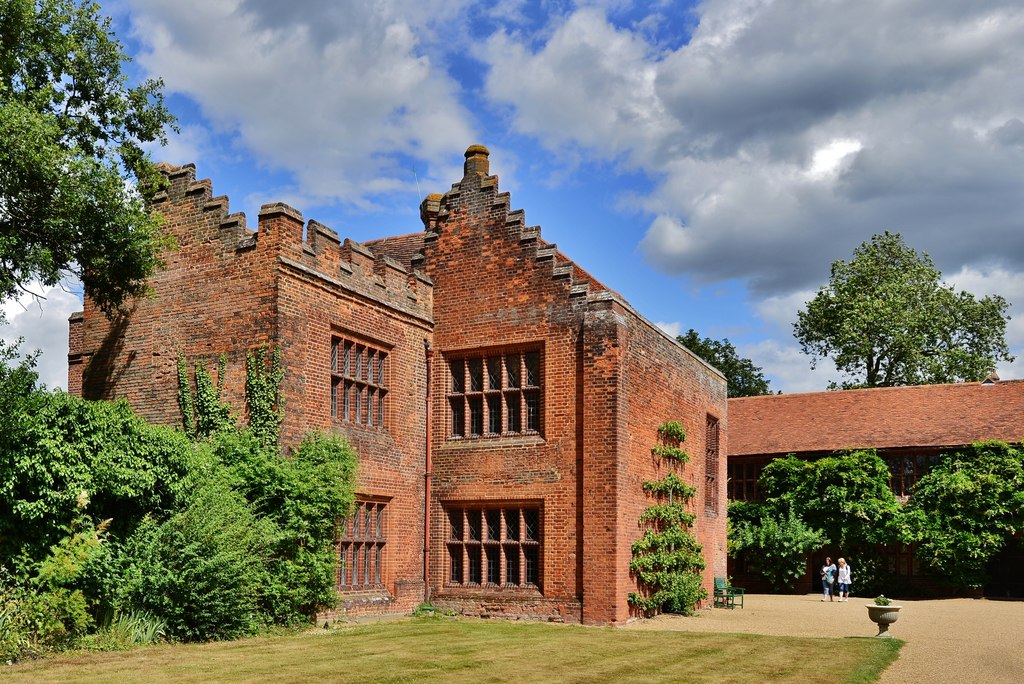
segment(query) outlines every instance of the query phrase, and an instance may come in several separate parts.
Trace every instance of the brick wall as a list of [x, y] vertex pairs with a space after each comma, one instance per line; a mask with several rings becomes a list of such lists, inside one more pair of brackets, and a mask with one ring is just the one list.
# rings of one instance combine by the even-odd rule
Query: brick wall
[[[713, 578], [726, 576], [727, 450], [727, 389], [724, 377], [651, 324], [633, 313], [627, 317], [629, 329], [625, 361], [622, 409], [626, 427], [624, 488], [620, 493], [621, 536], [626, 556], [630, 554], [628, 544], [642, 535], [636, 520], [652, 500], [642, 492], [643, 481], [660, 479], [672, 472], [697, 489], [688, 509], [697, 516], [691, 531], [702, 545], [706, 566], [702, 582], [710, 597], [713, 593]], [[658, 441], [657, 428], [667, 420], [678, 420], [686, 430], [687, 438], [681, 446], [691, 457], [688, 463], [680, 465], [652, 456], [650, 450]], [[709, 416], [718, 420], [718, 448], [713, 470], [709, 471], [706, 451], [707, 421]], [[708, 488], [714, 488], [714, 496], [709, 498]]]
[[[135, 301], [130, 313], [111, 322], [90, 303], [70, 325], [69, 386], [89, 398], [125, 397], [142, 416], [160, 423], [177, 424], [176, 365], [178, 354], [214, 365], [221, 354], [227, 355], [226, 399], [242, 414], [245, 352], [265, 343], [280, 344], [285, 372], [283, 443], [294, 444], [312, 429], [345, 434], [360, 454], [358, 494], [387, 504], [384, 591], [346, 592], [341, 610], [323, 616], [409, 610], [423, 598], [424, 490], [428, 436], [432, 455], [428, 589], [435, 603], [473, 615], [524, 616], [559, 621], [620, 624], [631, 618], [625, 597], [637, 586], [629, 573], [630, 545], [640, 534], [637, 519], [648, 503], [641, 484], [666, 470], [649, 455], [661, 422], [679, 419], [690, 433], [685, 447], [694, 457], [682, 474], [701, 490], [708, 481], [720, 488], [718, 513], [706, 516], [702, 496], [693, 503], [699, 518], [694, 528], [709, 563], [704, 585], [725, 572], [725, 521], [726, 423], [724, 378], [659, 331], [540, 236], [489, 174], [487, 150], [475, 145], [467, 151], [464, 178], [444, 196], [430, 195], [422, 206], [422, 254], [415, 254], [420, 238], [407, 235], [375, 248], [345, 240], [284, 204], [263, 206], [257, 232], [247, 230], [242, 215], [229, 213], [227, 198], [213, 197], [210, 181], [195, 181], [193, 166], [163, 167], [171, 186], [155, 203], [178, 247], [165, 256], [167, 267], [151, 279], [154, 297]], [[505, 354], [539, 350], [542, 400], [539, 431], [500, 436], [452, 437], [448, 362], [468, 354]], [[502, 587], [449, 582], [447, 507], [520, 505], [538, 510], [541, 532], [537, 586]], [[355, 340], [387, 353], [385, 425], [356, 425], [331, 415], [331, 344], [334, 337]], [[719, 472], [710, 480], [704, 470], [704, 426], [708, 414], [720, 419]], [[432, 373], [428, 380], [425, 343], [433, 348]], [[432, 430], [427, 435], [428, 390]]]
[[[526, 613], [535, 617], [571, 621], [580, 621], [577, 522], [576, 350], [579, 321], [586, 299], [571, 292], [574, 284], [552, 248], [539, 240], [539, 230], [525, 227], [523, 212], [509, 212], [509, 196], [498, 192], [496, 177], [487, 175], [486, 153], [467, 154], [466, 175], [437, 205], [438, 216], [426, 215], [427, 228], [436, 227], [426, 236], [424, 268], [434, 283], [434, 342], [437, 362], [433, 380], [433, 504], [431, 588], [436, 601], [470, 614]], [[452, 357], [471, 350], [514, 348], [517, 344], [542, 351], [543, 397], [540, 435], [471, 439], [451, 439], [447, 363]], [[453, 503], [537, 502], [542, 511], [541, 589], [486, 589], [448, 586], [445, 505]]]
[[[425, 384], [424, 341], [431, 337], [432, 288], [428, 280], [347, 240], [343, 246], [334, 231], [313, 221], [306, 227], [300, 212], [284, 204], [267, 204], [260, 211], [258, 232], [246, 230], [244, 215], [228, 213], [228, 198], [212, 196], [210, 181], [194, 181], [194, 167], [162, 167], [171, 184], [153, 205], [166, 219], [165, 230], [175, 238], [176, 247], [163, 256], [166, 266], [151, 279], [152, 297], [134, 301], [128, 314], [109, 321], [88, 301], [84, 313], [71, 317], [68, 391], [90, 398], [126, 398], [143, 417], [157, 423], [179, 424], [176, 366], [179, 352], [188, 360], [203, 359], [212, 372], [223, 353], [228, 359], [224, 396], [244, 422], [245, 354], [262, 344], [280, 344], [284, 378], [285, 416], [281, 442], [294, 445], [313, 429], [344, 434], [360, 455], [357, 494], [387, 500], [384, 588], [388, 591], [351, 594], [347, 607], [355, 614], [366, 609], [408, 611], [423, 599], [422, 559], [423, 519], [424, 420], [423, 391]], [[331, 417], [331, 337], [338, 334], [365, 340], [388, 352], [387, 383], [390, 389], [384, 427], [355, 425]]]
[[[435, 284], [434, 341], [440, 360], [433, 382], [434, 468], [431, 587], [436, 600], [470, 614], [520, 610], [536, 616], [546, 612], [549, 619], [618, 624], [630, 619], [625, 597], [636, 586], [629, 574], [630, 544], [638, 535], [637, 519], [646, 503], [641, 482], [654, 476], [649, 450], [657, 438], [657, 426], [669, 419], [681, 420], [695, 436], [687, 446], [699, 455], [686, 472], [703, 486], [704, 427], [707, 414], [719, 417], [725, 435], [725, 383], [723, 377], [656, 329], [541, 239], [539, 229], [526, 227], [522, 211], [509, 211], [509, 196], [498, 192], [497, 179], [489, 175], [486, 149], [474, 147], [467, 151], [465, 177], [442, 198], [430, 197], [425, 204], [424, 269]], [[540, 436], [451, 438], [446, 361], [472, 350], [500, 349], [512, 345], [530, 345], [543, 349], [543, 416]], [[451, 585], [447, 565], [445, 503], [498, 503], [537, 501], [543, 510], [542, 582], [537, 591]], [[720, 491], [718, 515], [698, 520], [696, 532], [709, 554], [705, 585], [725, 572], [725, 439], [715, 482]]]
[[272, 271], [280, 238], [274, 233], [284, 226], [273, 211], [261, 218], [259, 240], [254, 232], [246, 229], [244, 215], [228, 214], [227, 198], [213, 198], [209, 181], [196, 182], [193, 165], [181, 167], [162, 166], [170, 182], [167, 192], [159, 194], [152, 208], [166, 219], [165, 230], [176, 239], [176, 248], [164, 252], [165, 267], [150, 280], [153, 296], [134, 300], [129, 313], [109, 321], [90, 301], [86, 300], [81, 333], [83, 360], [81, 395], [88, 399], [126, 398], [140, 415], [159, 424], [179, 423], [176, 366], [179, 353], [190, 359], [203, 359], [212, 371], [221, 353], [228, 356], [225, 394], [234, 407], [241, 407], [244, 394], [244, 350], [276, 338], [274, 311], [275, 286]]

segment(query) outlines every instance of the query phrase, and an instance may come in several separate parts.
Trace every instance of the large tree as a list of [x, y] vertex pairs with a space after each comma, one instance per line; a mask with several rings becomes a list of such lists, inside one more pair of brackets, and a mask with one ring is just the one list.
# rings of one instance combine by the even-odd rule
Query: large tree
[[80, 279], [87, 295], [109, 313], [131, 296], [145, 292], [146, 279], [158, 265], [158, 254], [163, 242], [157, 220], [145, 209], [145, 194], [154, 189], [158, 176], [143, 147], [153, 141], [165, 142], [164, 131], [174, 120], [163, 103], [161, 80], [148, 80], [132, 88], [123, 70], [129, 58], [96, 3], [67, 0], [0, 0], [0, 299], [9, 298], [35, 279], [53, 287], [69, 275]]
[[907, 246], [899, 233], [884, 232], [857, 247], [851, 260], [832, 263], [830, 279], [798, 315], [794, 333], [805, 353], [812, 355], [812, 365], [828, 356], [849, 379], [842, 383], [843, 388], [908, 385], [981, 380], [1001, 360], [1012, 361], [1005, 339], [1007, 302], [998, 294], [979, 298], [945, 284], [930, 257]]
[[751, 360], [739, 356], [733, 344], [726, 337], [721, 341], [710, 338], [702, 338], [694, 329], [690, 329], [683, 335], [677, 336], [677, 340], [700, 357], [720, 370], [726, 377], [728, 385], [728, 397], [741, 397], [771, 394], [768, 380], [764, 378], [761, 367], [756, 366]]

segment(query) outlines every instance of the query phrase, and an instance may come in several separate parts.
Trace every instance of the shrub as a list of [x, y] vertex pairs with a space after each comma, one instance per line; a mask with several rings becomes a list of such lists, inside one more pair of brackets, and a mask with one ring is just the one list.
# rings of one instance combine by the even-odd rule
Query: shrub
[[84, 491], [95, 519], [111, 519], [110, 533], [123, 538], [147, 512], [172, 510], [180, 493], [180, 484], [189, 470], [192, 447], [182, 433], [145, 423], [123, 402], [90, 402], [59, 392], [34, 391], [18, 400], [5, 402], [4, 430], [0, 432], [0, 557], [10, 559], [14, 573], [23, 578], [31, 576], [53, 546], [65, 537], [79, 515], [79, 498]]
[[0, 564], [0, 662], [4, 662], [19, 659], [29, 646], [29, 640], [25, 622], [23, 599], [23, 593], [17, 585], [7, 568]]
[[806, 574], [807, 554], [829, 542], [822, 532], [808, 526], [791, 510], [784, 512], [778, 507], [743, 501], [737, 501], [730, 504], [728, 542], [730, 554], [735, 556], [743, 552], [751, 569], [765, 577], [776, 591], [785, 591], [793, 588], [796, 581]]
[[988, 578], [987, 566], [1014, 535], [1024, 529], [1024, 449], [999, 442], [986, 442], [949, 454], [916, 483], [908, 508], [907, 542], [919, 542], [917, 554], [930, 570], [945, 578], [957, 587], [976, 588], [983, 587]]
[[120, 567], [114, 578], [117, 584], [115, 607], [122, 610], [142, 609], [166, 622], [167, 635], [185, 641], [234, 638], [256, 633], [266, 620], [260, 609], [260, 590], [266, 579], [266, 550], [275, 530], [268, 522], [257, 517], [248, 503], [221, 479], [211, 478], [195, 491], [187, 507], [161, 523], [147, 517], [121, 549], [116, 560]]
[[247, 432], [221, 433], [211, 441], [211, 449], [216, 458], [226, 465], [236, 480], [236, 486], [262, 517], [275, 528], [268, 542], [268, 574], [262, 590], [264, 608], [277, 624], [294, 624], [308, 621], [319, 608], [332, 606], [336, 599], [334, 571], [337, 521], [351, 511], [357, 455], [346, 442], [338, 437], [313, 434], [303, 441], [289, 458], [280, 457], [275, 447], [268, 447], [257, 437]]
[[143, 610], [132, 610], [124, 613], [116, 613], [110, 621], [94, 634], [88, 635], [79, 640], [77, 647], [92, 651], [114, 651], [127, 650], [136, 646], [153, 644], [162, 641], [166, 635], [167, 627], [164, 621]]

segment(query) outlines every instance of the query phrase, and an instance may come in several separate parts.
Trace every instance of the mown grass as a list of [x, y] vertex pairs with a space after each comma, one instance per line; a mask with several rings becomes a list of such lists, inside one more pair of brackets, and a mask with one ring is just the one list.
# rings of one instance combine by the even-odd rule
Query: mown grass
[[149, 681], [172, 682], [518, 682], [703, 682], [724, 683], [777, 682], [865, 684], [876, 681], [883, 669], [897, 657], [901, 642], [895, 640], [774, 637], [755, 635], [641, 631], [559, 625], [422, 618], [387, 623], [349, 626], [330, 631], [207, 644], [145, 647], [130, 652], [70, 655], [0, 668], [0, 680], [7, 682], [126, 682]]

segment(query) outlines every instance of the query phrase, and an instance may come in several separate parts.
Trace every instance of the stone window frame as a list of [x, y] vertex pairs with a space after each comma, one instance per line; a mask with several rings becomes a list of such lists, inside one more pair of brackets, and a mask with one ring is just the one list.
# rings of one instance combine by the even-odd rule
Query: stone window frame
[[448, 588], [462, 588], [508, 590], [543, 590], [543, 506], [537, 502], [473, 502], [473, 503], [443, 503], [445, 525], [446, 565], [444, 583]]
[[389, 499], [357, 495], [352, 514], [341, 521], [337, 546], [337, 559], [336, 586], [339, 591], [359, 591], [384, 589], [386, 582], [386, 550], [388, 535], [388, 509]]
[[446, 368], [447, 430], [449, 439], [456, 440], [527, 436], [543, 436], [545, 359], [542, 345], [520, 345], [512, 347], [493, 347], [445, 354]]
[[334, 331], [331, 336], [330, 349], [330, 413], [332, 421], [385, 431], [388, 425], [388, 399], [390, 383], [390, 365], [391, 347], [344, 332]]

